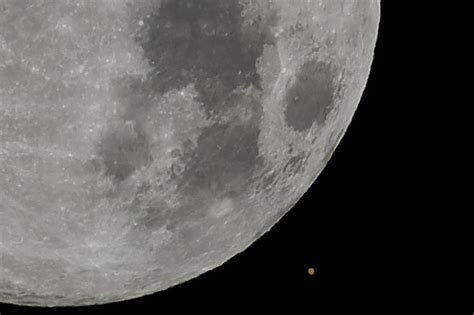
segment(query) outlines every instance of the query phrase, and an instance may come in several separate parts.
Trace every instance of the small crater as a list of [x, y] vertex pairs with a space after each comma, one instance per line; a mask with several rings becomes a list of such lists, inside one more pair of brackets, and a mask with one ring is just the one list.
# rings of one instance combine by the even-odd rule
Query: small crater
[[336, 88], [335, 83], [335, 74], [330, 64], [319, 61], [309, 61], [302, 66], [300, 71], [297, 75], [293, 84], [287, 92], [286, 99], [287, 106], [285, 112], [285, 117], [288, 125], [298, 132], [303, 132], [310, 128], [315, 122], [320, 126], [324, 124], [328, 115], [334, 107], [334, 96]]

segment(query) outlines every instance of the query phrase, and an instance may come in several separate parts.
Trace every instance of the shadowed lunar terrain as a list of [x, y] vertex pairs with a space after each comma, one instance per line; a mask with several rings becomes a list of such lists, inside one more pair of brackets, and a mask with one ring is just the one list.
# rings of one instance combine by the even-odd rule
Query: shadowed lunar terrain
[[379, 17], [379, 0], [266, 0], [58, 1], [0, 0], [0, 302], [46, 306], [99, 304], [133, 298], [168, 288], [216, 267], [247, 247], [280, 219], [309, 187], [326, 164], [345, 131], [359, 102], [370, 70]]

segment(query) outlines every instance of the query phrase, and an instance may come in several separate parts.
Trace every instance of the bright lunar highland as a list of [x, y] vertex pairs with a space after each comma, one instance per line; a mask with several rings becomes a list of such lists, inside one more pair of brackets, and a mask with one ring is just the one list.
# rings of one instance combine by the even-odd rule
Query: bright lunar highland
[[99, 304], [129, 299], [153, 293], [183, 282], [218, 266], [247, 247], [276, 223], [308, 189], [328, 161], [352, 119], [368, 78], [376, 40], [380, 13], [380, 0], [77, 0], [0, 0], [0, 302], [35, 306], [65, 306]]

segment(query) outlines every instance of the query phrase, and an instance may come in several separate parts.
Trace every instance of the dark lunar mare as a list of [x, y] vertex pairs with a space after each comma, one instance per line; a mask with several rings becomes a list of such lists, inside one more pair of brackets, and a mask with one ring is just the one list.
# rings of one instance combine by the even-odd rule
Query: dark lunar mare
[[126, 127], [118, 128], [112, 132], [108, 133], [102, 141], [99, 147], [99, 155], [102, 156], [106, 169], [105, 176], [112, 176], [115, 180], [122, 181], [129, 177], [136, 170], [141, 167], [149, 164], [151, 160], [151, 155], [149, 151], [149, 145], [147, 141], [146, 136], [143, 132], [135, 130], [138, 127]]
[[[168, 0], [163, 2], [158, 12], [151, 14], [150, 18], [145, 20], [143, 28], [148, 31], [137, 39], [145, 50], [145, 55], [154, 69], [149, 78], [150, 89], [157, 92], [162, 93], [194, 83], [199, 95], [198, 100], [203, 103], [209, 112], [219, 111], [222, 107], [231, 103], [228, 99], [233, 97], [234, 88], [252, 85], [260, 88], [260, 78], [257, 73], [256, 62], [263, 52], [264, 44], [272, 44], [274, 40], [269, 30], [269, 24], [262, 33], [258, 20], [252, 28], [244, 28], [243, 7], [237, 0], [224, 1], [208, 0]], [[275, 19], [271, 19], [271, 23], [276, 23]]]
[[102, 163], [106, 176], [110, 177], [117, 182], [121, 182], [125, 180], [137, 170], [141, 167], [147, 166], [151, 161], [150, 147], [148, 137], [142, 126], [142, 121], [150, 105], [151, 99], [150, 91], [146, 89], [144, 83], [140, 78], [132, 76], [114, 79], [112, 83], [113, 91], [114, 95], [120, 100], [119, 113], [119, 119], [110, 123], [109, 127], [104, 133], [97, 146], [97, 154], [99, 162], [95, 161], [95, 164]]
[[285, 112], [286, 121], [295, 131], [302, 132], [308, 130], [315, 122], [320, 126], [324, 124], [328, 115], [334, 107], [334, 99], [337, 88], [337, 85], [335, 81], [336, 71], [332, 68], [330, 63], [314, 60], [308, 60], [301, 68], [295, 79], [295, 81], [290, 87], [287, 92], [286, 97], [287, 106]]
[[[142, 132], [141, 121], [151, 107], [158, 103], [150, 100], [159, 98], [167, 92], [193, 84], [197, 92], [196, 101], [200, 103], [208, 117], [216, 121], [213, 125], [203, 128], [197, 142], [197, 146], [182, 149], [180, 158], [186, 167], [178, 176], [173, 175], [183, 196], [183, 206], [172, 213], [171, 224], [184, 217], [203, 216], [202, 209], [208, 206], [199, 202], [208, 194], [214, 197], [237, 197], [244, 192], [253, 172], [261, 166], [262, 160], [259, 155], [258, 142], [262, 112], [260, 76], [257, 72], [257, 60], [263, 53], [264, 45], [275, 43], [269, 28], [276, 23], [276, 14], [272, 12], [270, 18], [259, 18], [244, 27], [243, 7], [238, 1], [192, 0], [165, 0], [157, 11], [149, 14], [135, 39], [141, 46], [152, 69], [145, 81], [132, 77], [119, 78], [114, 82], [115, 94], [121, 101], [121, 120], [134, 122], [132, 128], [117, 129], [114, 125], [101, 142], [99, 155], [105, 165], [106, 174], [119, 182], [125, 180], [139, 168], [150, 163], [149, 154], [148, 135]], [[157, 216], [156, 211], [164, 211], [160, 205], [151, 205], [143, 222], [148, 220], [160, 222], [163, 214]], [[247, 119], [240, 119], [239, 113], [248, 112]], [[246, 92], [249, 88], [255, 91], [249, 96]]]

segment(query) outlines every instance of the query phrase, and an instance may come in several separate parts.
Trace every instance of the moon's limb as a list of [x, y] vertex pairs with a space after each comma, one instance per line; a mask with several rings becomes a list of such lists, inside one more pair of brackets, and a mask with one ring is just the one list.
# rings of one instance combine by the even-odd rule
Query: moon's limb
[[309, 187], [327, 162], [346, 129], [358, 104], [370, 69], [379, 18], [379, 1], [312, 0], [236, 1], [192, 0], [67, 2], [55, 1], [42, 2], [2, 0], [0, 8], [0, 302], [42, 306], [100, 304], [149, 294], [182, 282], [217, 266], [244, 249], [279, 220]]

